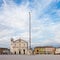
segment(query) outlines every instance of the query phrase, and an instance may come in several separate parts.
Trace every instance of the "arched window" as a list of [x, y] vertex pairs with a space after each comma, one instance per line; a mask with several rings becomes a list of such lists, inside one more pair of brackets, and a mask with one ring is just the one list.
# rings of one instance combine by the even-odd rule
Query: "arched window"
[[37, 54], [39, 54], [39, 50], [37, 50]]
[[36, 51], [39, 52], [39, 50]]

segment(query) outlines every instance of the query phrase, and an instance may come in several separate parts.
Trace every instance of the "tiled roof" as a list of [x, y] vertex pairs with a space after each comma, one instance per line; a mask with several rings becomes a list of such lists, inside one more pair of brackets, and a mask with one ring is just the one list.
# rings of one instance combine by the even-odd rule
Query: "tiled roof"
[[36, 46], [38, 47], [34, 47], [37, 48], [55, 48], [52, 46]]

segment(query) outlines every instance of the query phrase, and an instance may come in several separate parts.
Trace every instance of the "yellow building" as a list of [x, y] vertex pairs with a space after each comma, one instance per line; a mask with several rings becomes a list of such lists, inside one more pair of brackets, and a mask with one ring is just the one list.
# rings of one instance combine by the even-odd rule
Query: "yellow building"
[[41, 47], [35, 47], [34, 50], [34, 54], [55, 54], [55, 48], [51, 46], [43, 46]]
[[34, 54], [44, 54], [45, 52], [45, 48], [43, 47], [35, 47], [34, 50]]

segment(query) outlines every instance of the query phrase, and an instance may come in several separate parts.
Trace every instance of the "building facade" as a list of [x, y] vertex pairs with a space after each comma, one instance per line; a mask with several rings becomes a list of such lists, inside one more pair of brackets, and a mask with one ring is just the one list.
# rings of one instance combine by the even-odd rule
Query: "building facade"
[[28, 48], [28, 42], [25, 41], [21, 39], [18, 39], [14, 41], [15, 40], [11, 39], [11, 43], [10, 50], [11, 54], [27, 54]]
[[60, 47], [57, 47], [55, 51], [55, 54], [60, 55]]
[[0, 55], [3, 54], [9, 54], [10, 52], [11, 51], [7, 48], [0, 48]]
[[55, 48], [51, 46], [46, 46], [45, 49], [45, 54], [55, 54]]
[[55, 52], [55, 48], [51, 46], [45, 46], [41, 47], [35, 47], [34, 50], [34, 54], [54, 54]]
[[45, 48], [43, 47], [35, 47], [34, 50], [34, 54], [44, 54], [45, 52]]

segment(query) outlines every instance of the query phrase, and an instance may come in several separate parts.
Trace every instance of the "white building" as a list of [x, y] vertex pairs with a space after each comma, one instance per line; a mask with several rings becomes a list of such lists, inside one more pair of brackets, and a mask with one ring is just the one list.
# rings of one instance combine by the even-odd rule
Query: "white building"
[[58, 48], [56, 48], [55, 53], [56, 54], [60, 54], [60, 47]]
[[25, 41], [21, 39], [18, 39], [14, 41], [12, 38], [11, 41], [10, 52], [13, 54], [28, 54], [28, 42]]

